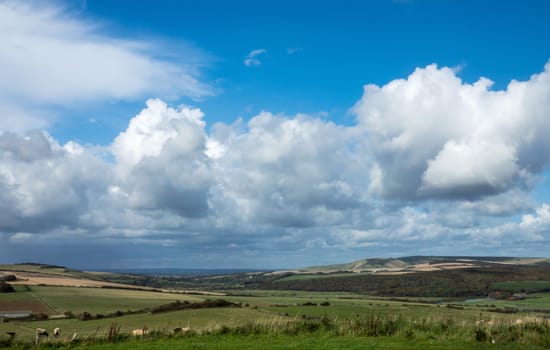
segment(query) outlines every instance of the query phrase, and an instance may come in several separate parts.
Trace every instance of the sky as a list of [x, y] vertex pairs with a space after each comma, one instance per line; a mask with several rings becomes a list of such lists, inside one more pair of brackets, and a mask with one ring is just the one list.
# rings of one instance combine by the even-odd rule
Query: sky
[[550, 243], [550, 1], [401, 0], [341, 1], [139, 1], [0, 1], [0, 263], [41, 262], [86, 269], [141, 268], [234, 268], [277, 269], [341, 263], [363, 258], [438, 255], [549, 257]]

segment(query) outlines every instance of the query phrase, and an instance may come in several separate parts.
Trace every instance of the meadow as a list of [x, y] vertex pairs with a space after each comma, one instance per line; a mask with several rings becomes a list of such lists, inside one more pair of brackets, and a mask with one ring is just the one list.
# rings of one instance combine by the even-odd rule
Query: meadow
[[[40, 278], [49, 275], [74, 278], [78, 283], [86, 280], [86, 276], [93, 276], [99, 287], [38, 285], [27, 285], [24, 278], [14, 285], [16, 293], [0, 293], [0, 311], [28, 310], [34, 312], [31, 318], [0, 323], [0, 346], [25, 349], [35, 347], [35, 330], [42, 327], [51, 333], [54, 328], [62, 329], [60, 338], [40, 339], [38, 348], [203, 349], [334, 349], [541, 349], [550, 348], [550, 294], [547, 280], [502, 281], [501, 266], [496, 269], [500, 280], [486, 286], [486, 290], [511, 296], [515, 293], [524, 293], [521, 298], [496, 300], [472, 295], [469, 299], [423, 293], [393, 295], [396, 290], [409, 290], [403, 281], [415, 284], [426, 282], [431, 285], [442, 277], [442, 271], [431, 275], [423, 273], [413, 279], [410, 275], [391, 287], [387, 296], [381, 290], [375, 295], [354, 292], [357, 282], [368, 279], [347, 273], [340, 277], [325, 275], [300, 276], [246, 275], [229, 276], [183, 279], [185, 285], [214, 285], [227, 287], [207, 290], [217, 293], [205, 294], [180, 290], [167, 290], [163, 283], [180, 283], [176, 277], [135, 276], [110, 274], [111, 278], [126, 278], [130, 281], [149, 282], [160, 285], [162, 289], [153, 289], [147, 284], [142, 289], [115, 288], [97, 275], [54, 267], [42, 268], [30, 264], [25, 276]], [[333, 289], [335, 280], [353, 282], [351, 290], [317, 291], [280, 289], [283, 283], [317, 283], [328, 280], [327, 289]], [[478, 284], [489, 275], [487, 271], [474, 270], [447, 273], [454, 278], [467, 275]], [[368, 280], [388, 284], [395, 282], [398, 276], [382, 277]], [[141, 338], [130, 335], [137, 329], [145, 329], [147, 334]], [[191, 329], [183, 334], [174, 331], [182, 328]], [[258, 288], [264, 284], [277, 287], [272, 289]], [[537, 267], [536, 272], [543, 276], [547, 273]], [[445, 285], [445, 289], [452, 289], [453, 285]], [[8, 271], [25, 268], [18, 266]]]
[[[42, 343], [41, 347], [152, 348], [165, 349], [174, 347], [198, 349], [251, 349], [260, 344], [267, 349], [290, 348], [303, 349], [354, 348], [417, 349], [436, 348], [488, 348], [497, 340], [503, 349], [527, 345], [532, 348], [550, 347], [550, 325], [547, 319], [529, 326], [516, 324], [518, 319], [531, 320], [537, 317], [541, 320], [544, 315], [533, 313], [506, 314], [486, 311], [492, 307], [475, 303], [455, 304], [437, 304], [432, 301], [420, 302], [371, 297], [353, 293], [329, 293], [274, 291], [242, 291], [222, 298], [237, 305], [228, 307], [191, 309], [153, 313], [155, 307], [176, 301], [199, 304], [211, 297], [145, 291], [90, 288], [39, 286], [18, 287], [18, 292], [0, 296], [2, 301], [38, 300], [48, 306], [51, 316], [71, 310], [76, 317], [0, 322], [0, 345], [24, 348], [33, 344], [35, 328], [53, 329], [58, 327], [62, 329], [62, 337]], [[135, 339], [130, 336], [132, 330], [147, 328], [152, 334], [144, 339]], [[188, 327], [193, 330], [192, 334], [180, 337], [172, 332], [177, 327]], [[120, 309], [128, 310], [133, 312], [110, 318], [103, 316]], [[89, 312], [93, 319], [82, 320], [77, 317], [77, 312]], [[5, 332], [15, 332], [16, 336], [12, 341], [7, 338]], [[550, 299], [550, 294], [543, 294], [544, 300]], [[113, 338], [112, 328], [115, 327], [117, 336]], [[76, 332], [76, 341], [70, 341]]]

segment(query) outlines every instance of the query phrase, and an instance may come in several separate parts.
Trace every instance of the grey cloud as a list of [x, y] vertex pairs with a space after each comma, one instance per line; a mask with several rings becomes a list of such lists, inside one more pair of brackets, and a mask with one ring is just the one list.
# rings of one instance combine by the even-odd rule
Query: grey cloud
[[[224, 148], [223, 155], [215, 161], [219, 181], [223, 189], [222, 196], [229, 198], [231, 205], [236, 205], [235, 212], [245, 216], [249, 222], [269, 222], [278, 226], [311, 226], [333, 216], [338, 222], [343, 218], [331, 214], [362, 205], [362, 197], [364, 181], [359, 175], [364, 166], [355, 163], [356, 154], [352, 151], [353, 133], [351, 129], [305, 116], [290, 118], [263, 113], [248, 121], [246, 132], [242, 132], [238, 128], [228, 135], [226, 128], [218, 138], [215, 130], [212, 136]], [[319, 216], [314, 212], [320, 209], [327, 215]]]
[[0, 230], [11, 232], [37, 232], [61, 226], [79, 226], [79, 216], [87, 211], [91, 201], [105, 191], [109, 170], [108, 166], [96, 157], [78, 149], [73, 143], [62, 147], [48, 135], [42, 132], [32, 132], [23, 136], [6, 133], [0, 135], [0, 203], [1, 211]]

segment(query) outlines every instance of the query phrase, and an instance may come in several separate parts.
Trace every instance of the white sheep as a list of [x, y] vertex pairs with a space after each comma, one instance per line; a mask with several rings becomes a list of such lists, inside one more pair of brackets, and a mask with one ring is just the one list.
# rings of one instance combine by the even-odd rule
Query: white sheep
[[148, 334], [148, 332], [147, 328], [143, 327], [145, 328], [139, 329], [134, 329], [132, 332], [133, 336], [142, 336]]
[[37, 328], [35, 332], [35, 343], [38, 344], [40, 339], [40, 338], [44, 337], [48, 337], [48, 333], [46, 330], [46, 329], [41, 328]]

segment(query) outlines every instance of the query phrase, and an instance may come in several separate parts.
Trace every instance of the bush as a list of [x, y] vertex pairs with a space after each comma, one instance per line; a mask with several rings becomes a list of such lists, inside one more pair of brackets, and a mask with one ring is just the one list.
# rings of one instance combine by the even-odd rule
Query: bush
[[475, 331], [475, 340], [479, 342], [483, 342], [487, 341], [488, 337], [488, 336], [487, 332], [484, 329], [478, 328]]
[[10, 348], [12, 345], [12, 341], [14, 341], [10, 338], [0, 337], [0, 348]]
[[41, 313], [37, 313], [39, 314], [33, 314], [32, 317], [34, 320], [45, 320], [49, 319], [49, 316], [47, 314]]
[[12, 281], [16, 281], [17, 279], [15, 275], [11, 274], [9, 275], [5, 275], [7, 276], [0, 277], [0, 281], [8, 282]]
[[151, 313], [155, 313], [171, 311], [189, 309], [215, 308], [220, 307], [240, 307], [241, 305], [227, 301], [223, 299], [217, 299], [213, 300], [206, 300], [202, 302], [192, 303], [185, 301], [182, 302], [178, 300], [174, 302], [158, 306], [149, 310]]
[[93, 318], [92, 315], [88, 312], [84, 311], [86, 312], [83, 312], [83, 313], [79, 315], [79, 319], [83, 321], [90, 320], [94, 319]]
[[6, 293], [15, 292], [14, 288], [9, 284], [2, 281], [1, 283], [0, 281], [0, 293]]
[[317, 306], [317, 304], [312, 302], [306, 302], [302, 304], [300, 305], [302, 306]]

